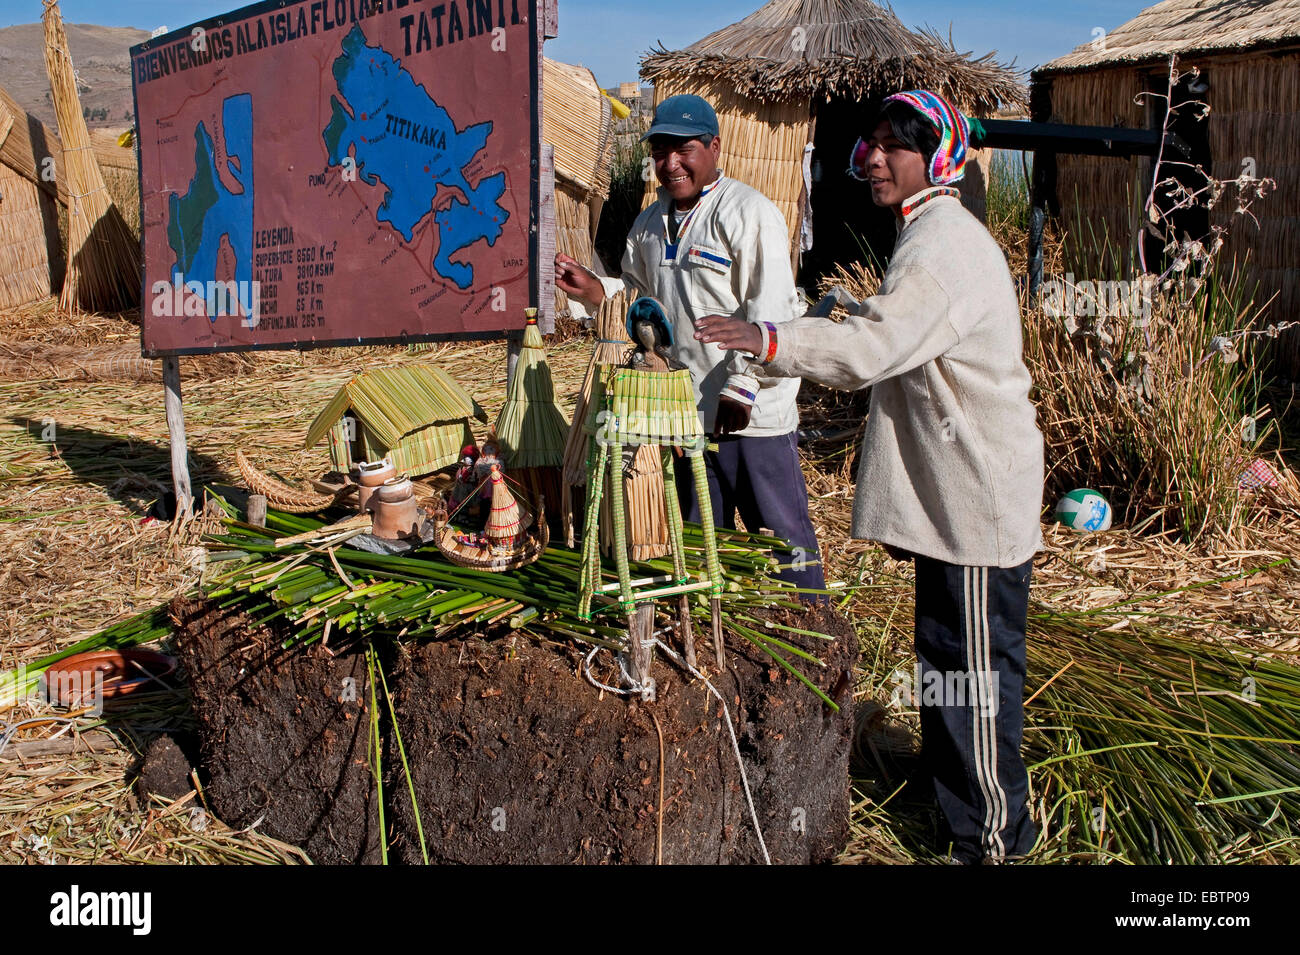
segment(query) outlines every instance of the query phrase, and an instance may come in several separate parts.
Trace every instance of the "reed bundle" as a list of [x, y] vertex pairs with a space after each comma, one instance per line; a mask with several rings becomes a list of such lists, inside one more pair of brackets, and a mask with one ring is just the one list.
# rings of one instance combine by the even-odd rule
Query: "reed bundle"
[[0, 251], [0, 308], [18, 307], [48, 296], [56, 283], [51, 261], [58, 267], [60, 259], [57, 216], [54, 200], [41, 192], [38, 186], [5, 165], [0, 163]]
[[45, 30], [45, 60], [61, 135], [67, 181], [69, 245], [66, 274], [60, 303], [63, 310], [118, 311], [138, 305], [141, 288], [141, 267], [138, 244], [106, 189], [83, 116], [63, 22], [56, 0], [45, 0], [43, 18]]
[[1029, 770], [1045, 847], [1074, 854], [1144, 864], [1203, 864], [1219, 862], [1243, 846], [1294, 837], [1294, 821], [1300, 817], [1300, 731], [1300, 671], [1279, 659], [1202, 641], [1130, 620], [1123, 630], [1098, 632], [1099, 621], [1125, 614], [1104, 610], [1036, 613], [1030, 619], [1029, 667], [1045, 684], [1025, 711]]
[[566, 440], [563, 461], [563, 480], [567, 487], [583, 487], [587, 481], [588, 451], [588, 436], [585, 430], [594, 383], [603, 366], [622, 364], [630, 353], [632, 343], [626, 333], [627, 296], [623, 290], [614, 295], [607, 295], [595, 315], [596, 343], [577, 396], [573, 418]]
[[[2, 124], [8, 127], [6, 134], [0, 137], [0, 165], [7, 166], [27, 180], [37, 185], [43, 193], [66, 205], [67, 199], [67, 185], [65, 181], [62, 146], [56, 133], [22, 108], [4, 89], [0, 87], [0, 116], [7, 115], [10, 119]], [[52, 169], [53, 179], [46, 173]]]
[[62, 154], [55, 136], [0, 89], [0, 203], [0, 308], [20, 306], [47, 296], [55, 289], [62, 269], [62, 253], [59, 242], [57, 200], [61, 195], [57, 187], [61, 185]]
[[[501, 624], [539, 636], [619, 649], [626, 638], [626, 622], [617, 607], [591, 621], [580, 620], [578, 579], [582, 556], [566, 549], [548, 548], [536, 562], [504, 575], [417, 556], [401, 557], [377, 555], [339, 545], [326, 553], [305, 543], [285, 545], [282, 538], [307, 539], [326, 523], [269, 509], [265, 529], [240, 522], [237, 510], [215, 497], [225, 513], [226, 532], [209, 538], [209, 565], [218, 569], [203, 587], [204, 594], [224, 607], [239, 607], [261, 625], [283, 619], [291, 629], [285, 647], [304, 647], [328, 637], [332, 650], [355, 641], [463, 635]], [[816, 657], [777, 637], [753, 616], [764, 609], [798, 607], [798, 590], [771, 575], [777, 566], [772, 549], [785, 545], [779, 539], [736, 531], [717, 532], [717, 558], [727, 585], [720, 598], [724, 625], [746, 639], [827, 700], [798, 670], [798, 660], [821, 664]], [[696, 579], [707, 575], [704, 533], [698, 525], [685, 525], [685, 568]], [[639, 578], [674, 574], [673, 562], [645, 561], [632, 568]], [[689, 608], [702, 626], [708, 627], [712, 612], [706, 599]], [[611, 570], [601, 570], [601, 581], [616, 580]]]
[[612, 125], [611, 106], [589, 69], [543, 58], [543, 86], [544, 92], [542, 134], [543, 140], [555, 148], [555, 169], [557, 180], [571, 184], [584, 194], [583, 199], [607, 196], [609, 187], [609, 154], [612, 143]]
[[554, 383], [540, 331], [535, 321], [531, 319], [525, 329], [522, 347], [495, 430], [507, 469], [512, 472], [527, 468], [561, 468], [569, 423], [557, 401]]
[[[624, 461], [621, 468], [624, 484], [624, 506], [630, 559], [637, 561], [651, 560], [667, 555], [670, 551], [665, 482], [674, 478], [664, 474], [660, 448], [652, 445], [632, 445], [624, 449]], [[612, 498], [606, 494], [601, 503], [600, 531], [602, 550], [611, 555], [614, 544]]]

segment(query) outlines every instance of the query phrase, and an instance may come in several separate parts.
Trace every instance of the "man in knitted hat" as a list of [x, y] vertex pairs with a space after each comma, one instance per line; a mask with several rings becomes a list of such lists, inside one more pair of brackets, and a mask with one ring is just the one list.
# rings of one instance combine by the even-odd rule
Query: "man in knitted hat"
[[[770, 200], [743, 183], [727, 178], [718, 167], [721, 145], [717, 116], [709, 103], [697, 95], [677, 95], [662, 101], [646, 134], [660, 187], [658, 201], [642, 212], [629, 231], [620, 279], [599, 279], [563, 253], [555, 257], [558, 288], [593, 308], [626, 286], [630, 300], [643, 295], [657, 299], [674, 325], [671, 355], [691, 371], [703, 426], [717, 438], [718, 451], [705, 453], [714, 519], [724, 527], [733, 528], [737, 511], [748, 530], [768, 529], [792, 544], [783, 577], [801, 587], [820, 590], [825, 587], [797, 449], [797, 378], [770, 376], [735, 354], [724, 355], [694, 339], [695, 323], [710, 316], [729, 315], [744, 321], [782, 325], [800, 313], [790, 262], [789, 238], [784, 217]], [[689, 520], [700, 520], [689, 469], [679, 469], [678, 488], [684, 502], [691, 502]]]
[[1005, 257], [984, 226], [964, 209], [952, 184], [962, 180], [970, 134], [968, 122], [946, 99], [927, 91], [911, 91], [886, 98], [879, 120], [853, 151], [850, 173], [870, 186], [873, 202], [894, 211], [898, 229], [896, 247], [878, 292], [842, 323], [808, 316], [788, 326], [770, 327], [722, 317], [700, 322], [697, 339], [753, 355], [766, 374], [798, 375], [844, 390], [873, 387], [856, 489], [852, 537], [876, 540], [916, 561], [915, 643], [918, 663], [923, 772], [932, 782], [946, 828], [946, 845], [956, 861], [996, 860], [1027, 853], [1036, 839], [1027, 807], [1027, 775], [1021, 755], [1026, 618], [1032, 559], [1041, 544], [1039, 520], [1043, 487], [1043, 444], [1029, 397], [1030, 377], [1023, 362], [1019, 304]]

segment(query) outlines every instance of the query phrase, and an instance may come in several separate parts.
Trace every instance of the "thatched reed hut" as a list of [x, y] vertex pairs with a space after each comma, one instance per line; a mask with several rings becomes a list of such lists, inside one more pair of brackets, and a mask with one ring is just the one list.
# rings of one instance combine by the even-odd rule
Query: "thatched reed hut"
[[[1211, 108], [1205, 121], [1195, 120], [1189, 107], [1173, 129], [1192, 149], [1192, 159], [1218, 180], [1235, 180], [1245, 172], [1277, 181], [1277, 190], [1251, 207], [1260, 225], [1235, 214], [1236, 201], [1222, 202], [1196, 222], [1192, 216], [1174, 224], [1195, 238], [1217, 225], [1230, 229], [1225, 252], [1245, 262], [1251, 281], [1259, 281], [1260, 302], [1275, 294], [1270, 319], [1293, 319], [1300, 308], [1300, 159], [1295, 148], [1300, 139], [1300, 0], [1254, 0], [1248, 1], [1166, 0], [1142, 11], [1136, 18], [1034, 71], [1032, 82], [1032, 113], [1035, 120], [1159, 129], [1164, 121], [1164, 101], [1151, 97], [1134, 102], [1140, 92], [1168, 90], [1170, 56], [1177, 55], [1179, 70], [1199, 69], [1199, 76], [1186, 78], [1174, 92], [1175, 103], [1195, 98]], [[1120, 261], [1134, 253], [1140, 212], [1152, 185], [1152, 160], [1060, 155], [1056, 162], [1056, 195], [1066, 227], [1082, 233], [1086, 245], [1109, 238]], [[1288, 332], [1274, 352], [1284, 372], [1300, 377], [1300, 335]], [[1094, 256], [1092, 266], [1111, 271], [1118, 266]]]
[[[593, 265], [595, 257], [593, 242], [601, 208], [609, 193], [613, 118], [612, 106], [590, 70], [545, 58], [543, 73], [543, 140], [554, 148], [557, 249], [586, 265]], [[563, 318], [582, 307], [576, 303], [572, 307], [564, 293], [556, 289], [556, 317]]]
[[[883, 261], [895, 242], [891, 216], [873, 207], [865, 192], [844, 174], [853, 144], [889, 94], [908, 88], [928, 88], [942, 93], [970, 115], [987, 116], [1006, 105], [1024, 105], [1027, 96], [1017, 74], [988, 54], [977, 58], [961, 53], [932, 33], [908, 30], [888, 7], [865, 0], [772, 0], [748, 16], [676, 52], [660, 48], [643, 59], [641, 76], [655, 85], [655, 103], [677, 93], [697, 93], [711, 102], [719, 115], [724, 172], [762, 191], [783, 211], [790, 232], [792, 261], [798, 261], [806, 210], [811, 207], [813, 243], [803, 257], [802, 280], [818, 277], [836, 263], [864, 259], [864, 246]], [[982, 218], [987, 157], [975, 155], [963, 189], [969, 207]], [[805, 151], [813, 146], [805, 176]], [[810, 204], [806, 182], [811, 181]]]
[[62, 172], [62, 151], [56, 134], [17, 104], [4, 90], [0, 88], [0, 308], [16, 307], [47, 296], [59, 290], [63, 273], [63, 258], [58, 229], [58, 203], [66, 204], [66, 189]]
[[426, 475], [456, 462], [463, 447], [473, 442], [470, 419], [486, 420], [486, 413], [451, 375], [434, 364], [378, 369], [356, 375], [342, 386], [310, 425], [304, 446], [311, 449], [328, 436], [331, 461], [335, 469], [345, 473], [359, 463], [388, 458], [400, 473], [415, 477]]

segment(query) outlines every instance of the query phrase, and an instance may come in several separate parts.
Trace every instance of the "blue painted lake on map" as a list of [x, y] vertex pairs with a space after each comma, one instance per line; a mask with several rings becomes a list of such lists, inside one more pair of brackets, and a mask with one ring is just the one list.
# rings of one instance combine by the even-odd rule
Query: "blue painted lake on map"
[[485, 177], [473, 188], [462, 171], [485, 146], [494, 126], [489, 121], [458, 130], [447, 111], [384, 48], [367, 46], [360, 26], [354, 26], [342, 42], [342, 52], [331, 68], [343, 101], [331, 96], [332, 117], [323, 133], [330, 166], [340, 166], [353, 150], [357, 176], [369, 184], [385, 186], [384, 200], [375, 213], [378, 221], [388, 223], [410, 242], [416, 226], [429, 214], [439, 193], [451, 203], [433, 214], [440, 235], [433, 266], [436, 272], [463, 290], [474, 286], [474, 270], [470, 264], [450, 261], [452, 256], [481, 240], [494, 246], [510, 214], [497, 202], [505, 192], [505, 173]]
[[238, 283], [240, 304], [245, 315], [252, 313], [251, 297], [254, 193], [252, 143], [252, 103], [249, 93], [225, 98], [222, 111], [222, 131], [228, 175], [243, 189], [238, 193], [228, 190], [218, 174], [213, 138], [202, 121], [195, 128], [195, 174], [184, 196], [173, 193], [168, 198], [168, 242], [176, 257], [172, 270], [172, 283], [201, 282], [207, 291], [208, 315], [214, 322], [218, 314], [234, 314], [233, 303], [215, 302], [217, 257], [224, 237], [235, 255], [234, 281]]

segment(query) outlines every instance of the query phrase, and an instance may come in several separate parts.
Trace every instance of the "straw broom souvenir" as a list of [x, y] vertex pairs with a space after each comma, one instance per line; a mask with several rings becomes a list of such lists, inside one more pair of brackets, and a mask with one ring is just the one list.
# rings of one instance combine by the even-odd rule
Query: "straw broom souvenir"
[[561, 495], [561, 468], [569, 423], [556, 399], [554, 383], [536, 318], [537, 309], [528, 309], [521, 351], [495, 431], [502, 458], [514, 481], [533, 499], [545, 497], [555, 502]]

